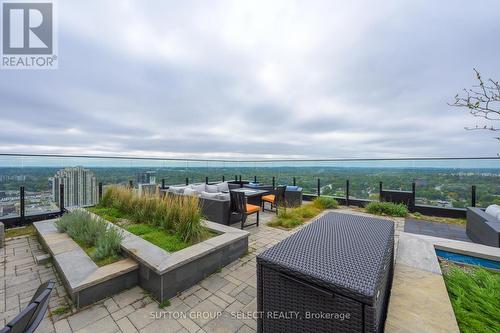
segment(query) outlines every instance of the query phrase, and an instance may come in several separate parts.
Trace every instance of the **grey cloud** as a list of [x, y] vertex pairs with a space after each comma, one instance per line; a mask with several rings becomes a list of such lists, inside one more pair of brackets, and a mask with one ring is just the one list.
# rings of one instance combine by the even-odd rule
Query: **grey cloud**
[[[208, 6], [192, 2], [148, 2], [135, 17], [117, 17], [129, 13], [120, 6], [113, 8], [112, 2], [100, 2], [102, 13], [94, 15], [90, 5], [64, 3], [60, 8], [60, 68], [55, 71], [24, 72], [3, 70], [0, 74], [0, 120], [7, 125], [0, 133], [0, 151], [33, 153], [49, 150], [54, 153], [98, 151], [107, 154], [138, 152], [145, 154], [211, 154], [215, 157], [230, 153], [243, 155], [297, 155], [314, 157], [455, 156], [495, 155], [499, 144], [486, 133], [465, 132], [463, 127], [475, 121], [464, 112], [445, 105], [461, 87], [473, 85], [472, 67], [478, 67], [485, 75], [500, 78], [497, 62], [500, 47], [490, 41], [490, 36], [498, 35], [497, 13], [500, 5], [489, 2], [447, 1], [437, 3], [429, 1], [404, 3], [392, 1], [376, 6], [370, 2], [345, 3], [325, 1], [266, 5], [262, 20], [277, 6], [289, 6], [289, 12], [299, 12], [297, 24], [287, 25], [287, 16], [273, 18], [276, 24], [267, 31], [259, 31], [257, 22], [236, 22], [227, 15], [258, 17], [258, 3], [244, 9], [223, 1]], [[136, 41], [149, 40], [152, 52], [146, 52], [119, 34], [124, 21], [142, 21], [143, 35]], [[301, 28], [309, 34], [299, 46]], [[285, 28], [297, 28], [292, 35]]]

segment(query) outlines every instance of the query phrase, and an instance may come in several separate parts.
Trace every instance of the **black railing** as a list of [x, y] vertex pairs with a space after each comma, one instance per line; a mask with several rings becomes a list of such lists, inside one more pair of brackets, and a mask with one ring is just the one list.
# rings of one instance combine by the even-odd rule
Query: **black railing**
[[[99, 181], [98, 186], [98, 198], [103, 196], [103, 179], [106, 184], [117, 183], [133, 188], [135, 177], [130, 174], [140, 169], [156, 169], [157, 177], [161, 179], [161, 187], [166, 188], [170, 184], [181, 184], [184, 178], [186, 183], [232, 179], [223, 175], [234, 175], [234, 181], [241, 186], [248, 183], [251, 179], [276, 186], [290, 183], [304, 188], [304, 199], [311, 199], [319, 195], [323, 196], [327, 195], [336, 198], [341, 204], [362, 206], [374, 200], [396, 200], [399, 195], [414, 204], [410, 209], [425, 214], [445, 216], [465, 216], [465, 209], [452, 207], [478, 206], [483, 207], [495, 201], [499, 192], [500, 166], [500, 158], [494, 157], [464, 158], [415, 158], [325, 159], [311, 160], [305, 159], [239, 160], [167, 159], [159, 158], [137, 157], [38, 155], [0, 154], [0, 197], [10, 194], [8, 212], [16, 212], [17, 217], [0, 216], [0, 221], [14, 221], [16, 226], [45, 216], [52, 217], [64, 211], [64, 195], [58, 199], [62, 204], [59, 210], [52, 212], [52, 205], [48, 205], [46, 184], [48, 177], [52, 177], [56, 171], [67, 166], [81, 165], [93, 169]], [[47, 205], [47, 213], [29, 214], [33, 206], [30, 194], [44, 193], [45, 197], [35, 209], [41, 210]], [[122, 168], [121, 173], [110, 174], [107, 168]], [[380, 179], [375, 171], [369, 169], [385, 168]], [[399, 176], [391, 177], [391, 171], [386, 174], [385, 170], [395, 170], [399, 170]], [[2, 172], [4, 168], [15, 168], [24, 171]], [[10, 181], [9, 177], [15, 177], [21, 174], [22, 180]], [[384, 189], [380, 180], [384, 180], [385, 184], [393, 189]], [[23, 175], [33, 171], [33, 177]], [[445, 169], [443, 178], [436, 181], [441, 175]], [[17, 189], [19, 189], [19, 201], [17, 201]], [[399, 191], [403, 189], [410, 189], [411, 184], [411, 191]], [[35, 185], [28, 183], [34, 179]], [[58, 195], [64, 194], [64, 188]], [[377, 182], [379, 186], [377, 199]], [[473, 172], [471, 177], [466, 173]], [[19, 167], [11, 167], [17, 163]], [[49, 171], [40, 172], [44, 168]]]
[[[423, 205], [419, 205], [415, 203], [416, 193], [416, 186], [415, 182], [411, 182], [411, 191], [387, 190], [383, 188], [383, 182], [379, 182], [379, 196], [378, 201], [382, 201], [401, 202], [407, 205], [411, 212], [419, 212], [423, 214], [447, 217], [465, 217], [466, 212], [466, 208], [453, 208]], [[64, 193], [64, 185], [60, 183], [59, 194], [59, 211], [49, 211], [45, 213], [27, 215], [25, 204], [25, 187], [21, 186], [19, 192], [19, 205], [20, 209], [19, 216], [0, 217], [0, 221], [4, 223], [8, 228], [23, 225], [37, 221], [53, 218], [59, 216], [65, 212]], [[345, 197], [333, 196], [340, 204], [349, 206], [350, 205], [362, 207], [376, 200], [354, 198], [350, 196], [350, 181], [348, 178], [345, 183]], [[321, 195], [321, 179], [317, 178], [317, 194], [303, 194], [304, 200], [312, 200], [316, 197]], [[476, 207], [476, 186], [471, 186], [471, 199], [470, 206]], [[234, 177], [238, 181], [231, 181], [242, 186], [250, 182], [243, 179], [241, 174]], [[98, 182], [98, 198], [101, 199], [103, 194], [103, 182]], [[161, 188], [166, 189], [165, 179], [161, 179]], [[276, 187], [276, 177], [272, 176], [272, 186]], [[129, 181], [128, 186], [133, 189], [133, 181]], [[205, 179], [207, 185], [209, 180], [208, 175]], [[189, 179], [186, 177], [186, 184], [189, 185]], [[295, 185], [295, 176], [292, 181]], [[255, 175], [254, 181], [257, 179]]]

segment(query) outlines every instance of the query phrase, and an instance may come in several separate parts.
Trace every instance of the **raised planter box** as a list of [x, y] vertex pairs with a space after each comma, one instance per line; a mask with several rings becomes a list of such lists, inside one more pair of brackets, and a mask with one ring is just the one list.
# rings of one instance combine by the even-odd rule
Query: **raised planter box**
[[[178, 293], [189, 288], [209, 275], [246, 254], [248, 250], [248, 242], [249, 232], [235, 228], [208, 221], [204, 221], [209, 230], [219, 235], [176, 252], [170, 253], [151, 243], [107, 221], [109, 225], [122, 231], [124, 238], [121, 245], [123, 250], [139, 264], [138, 281], [140, 286], [151, 293], [154, 298], [161, 302], [174, 296]], [[103, 219], [97, 215], [93, 214], [97, 218]]]
[[[219, 235], [174, 253], [170, 253], [106, 220], [111, 227], [120, 229], [123, 233], [122, 250], [131, 257], [99, 268], [91, 259], [67, 234], [58, 232], [54, 220], [33, 223], [43, 243], [53, 257], [57, 268], [65, 283], [68, 292], [78, 307], [87, 305], [131, 287], [138, 285], [150, 292], [154, 298], [161, 302], [174, 296], [178, 293], [189, 288], [212, 273], [243, 256], [247, 253], [249, 232], [205, 220], [207, 228]], [[96, 218], [103, 219], [91, 213]]]
[[55, 224], [56, 219], [33, 223], [38, 233], [41, 243], [50, 253], [54, 259], [54, 263], [60, 275], [71, 298], [77, 307], [85, 306], [137, 285], [138, 281], [138, 272], [139, 266], [134, 260], [127, 258], [105, 266], [98, 267], [86, 253], [80, 248], [78, 244], [65, 233], [60, 233]]

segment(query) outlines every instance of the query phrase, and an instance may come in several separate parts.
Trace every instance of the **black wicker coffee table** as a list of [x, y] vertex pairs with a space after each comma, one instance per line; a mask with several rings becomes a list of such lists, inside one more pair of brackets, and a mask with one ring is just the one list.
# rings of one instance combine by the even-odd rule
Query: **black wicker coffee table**
[[394, 228], [393, 222], [381, 219], [332, 212], [325, 215], [291, 236], [257, 256], [257, 305], [259, 313], [258, 332], [383, 332], [393, 272]]

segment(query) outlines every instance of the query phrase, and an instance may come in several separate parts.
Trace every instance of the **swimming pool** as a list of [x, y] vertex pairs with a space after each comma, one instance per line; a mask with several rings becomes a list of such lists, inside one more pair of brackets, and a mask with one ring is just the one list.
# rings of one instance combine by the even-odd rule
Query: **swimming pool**
[[458, 263], [470, 265], [479, 266], [490, 269], [500, 270], [500, 262], [495, 260], [485, 259], [467, 255], [455, 253], [447, 251], [436, 249], [436, 253], [438, 257]]

